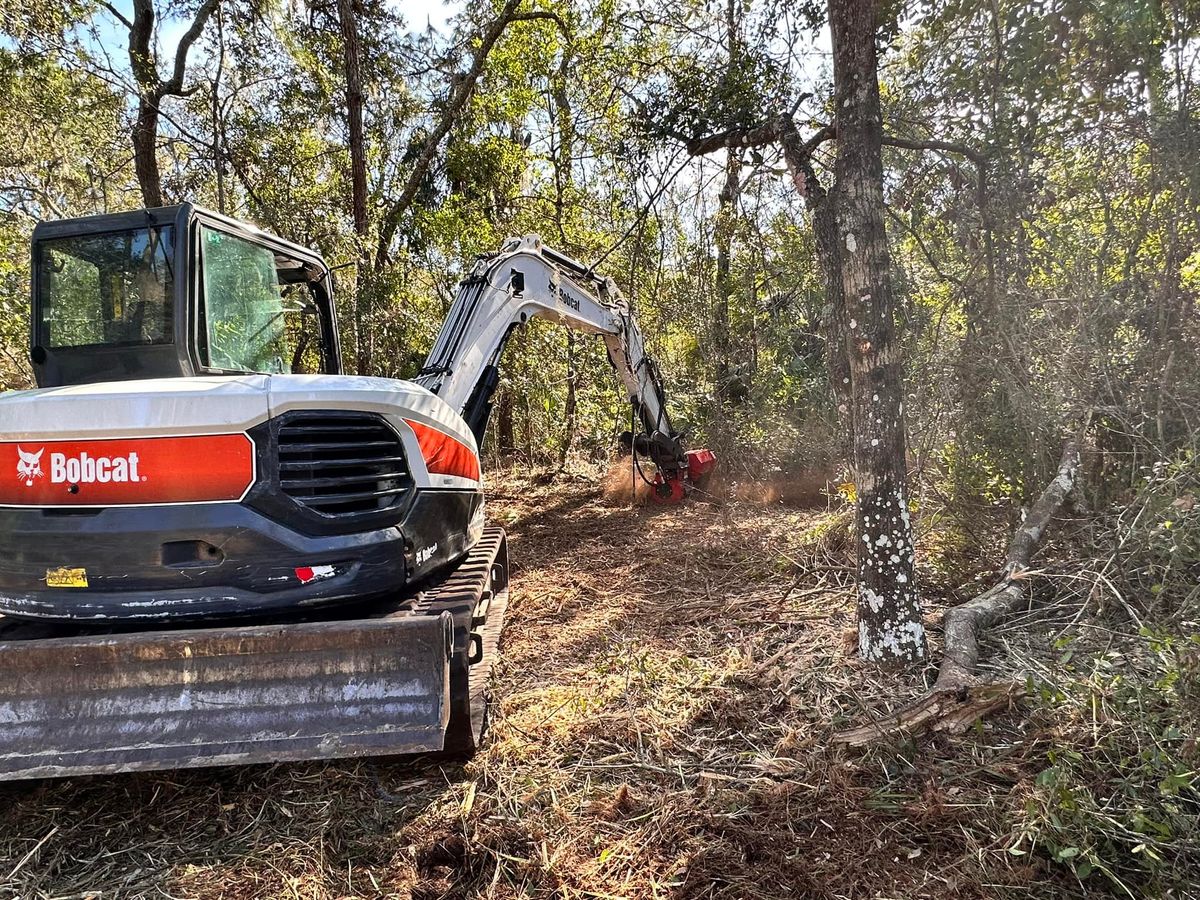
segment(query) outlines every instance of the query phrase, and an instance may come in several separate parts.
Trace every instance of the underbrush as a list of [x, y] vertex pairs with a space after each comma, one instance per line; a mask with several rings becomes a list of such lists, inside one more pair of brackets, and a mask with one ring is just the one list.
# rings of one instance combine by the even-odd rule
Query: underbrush
[[1069, 869], [1084, 883], [1106, 882], [1128, 896], [1161, 896], [1196, 890], [1200, 863], [1200, 759], [1195, 729], [1200, 722], [1200, 637], [1145, 629], [1135, 637], [1097, 654], [1076, 656], [1072, 641], [1065, 639], [1058, 644], [1057, 667], [1029, 678], [1035, 719], [1053, 738], [1042, 768], [1023, 798], [1018, 796], [1013, 840], [1006, 850], [1013, 855], [1040, 854]]
[[1028, 666], [1033, 723], [1052, 738], [1042, 766], [1023, 795], [1014, 798], [1013, 838], [1006, 851], [1015, 856], [1036, 855], [1072, 872], [1090, 890], [1104, 886], [1126, 896], [1196, 896], [1200, 891], [1200, 632], [1197, 626], [1197, 576], [1200, 572], [1200, 512], [1196, 503], [1200, 469], [1195, 452], [1189, 449], [1145, 469], [1136, 492], [1106, 513], [1087, 518], [1071, 553], [1048, 564], [1059, 579], [1054, 602], [1071, 612], [1071, 624], [1054, 632], [1037, 661]]

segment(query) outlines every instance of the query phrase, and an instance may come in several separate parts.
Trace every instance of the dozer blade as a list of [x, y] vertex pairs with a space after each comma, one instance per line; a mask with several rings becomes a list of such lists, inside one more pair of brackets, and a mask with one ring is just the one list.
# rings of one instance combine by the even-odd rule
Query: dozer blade
[[449, 664], [452, 616], [446, 613], [339, 621], [0, 641], [0, 780], [198, 766], [405, 753], [441, 750], [449, 713]]

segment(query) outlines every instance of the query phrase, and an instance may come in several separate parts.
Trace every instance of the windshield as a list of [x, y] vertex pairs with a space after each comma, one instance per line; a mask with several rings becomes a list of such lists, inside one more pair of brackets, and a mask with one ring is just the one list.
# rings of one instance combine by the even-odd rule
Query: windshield
[[173, 307], [174, 277], [172, 267], [174, 246], [172, 225], [97, 234], [79, 235], [40, 242], [37, 250], [39, 275], [41, 343], [52, 348], [170, 344], [173, 339]]
[[214, 229], [203, 228], [201, 233], [204, 301], [202, 331], [205, 342], [204, 355], [206, 364], [214, 368], [271, 374], [319, 370], [319, 329], [316, 308], [306, 284], [283, 284], [276, 256], [271, 249]]

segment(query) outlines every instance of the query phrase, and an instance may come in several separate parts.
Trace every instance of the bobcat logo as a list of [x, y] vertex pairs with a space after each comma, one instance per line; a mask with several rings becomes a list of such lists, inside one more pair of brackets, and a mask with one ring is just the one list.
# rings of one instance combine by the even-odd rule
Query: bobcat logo
[[35, 478], [41, 478], [44, 474], [39, 463], [44, 452], [44, 447], [35, 453], [26, 452], [18, 446], [19, 460], [17, 464], [17, 471], [19, 478], [23, 479], [27, 487], [32, 487]]

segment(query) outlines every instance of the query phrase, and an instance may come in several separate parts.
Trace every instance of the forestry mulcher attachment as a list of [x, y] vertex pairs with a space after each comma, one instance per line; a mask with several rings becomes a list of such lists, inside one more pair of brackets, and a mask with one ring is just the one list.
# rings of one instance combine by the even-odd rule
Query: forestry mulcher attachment
[[528, 236], [479, 261], [464, 284], [416, 382], [343, 375], [328, 266], [312, 251], [191, 205], [43, 223], [33, 235], [31, 358], [39, 389], [0, 395], [0, 779], [475, 748], [484, 730], [488, 680], [507, 603], [509, 568], [504, 531], [486, 527], [479, 454], [504, 343], [516, 326], [537, 315], [602, 336], [641, 423], [634, 449], [655, 464], [658, 495], [677, 499], [715, 464], [710, 452], [684, 450], [665, 410], [661, 381], [626, 305], [612, 283]]

